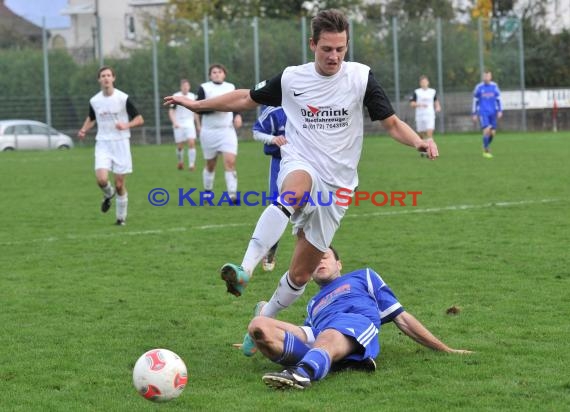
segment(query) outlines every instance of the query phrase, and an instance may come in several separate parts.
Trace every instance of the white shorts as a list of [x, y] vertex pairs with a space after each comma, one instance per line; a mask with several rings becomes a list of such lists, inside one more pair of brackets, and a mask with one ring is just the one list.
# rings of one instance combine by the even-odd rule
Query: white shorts
[[[304, 161], [296, 160], [283, 162], [282, 161], [277, 183], [281, 194], [283, 181], [288, 174], [297, 170], [303, 170], [310, 174], [312, 182], [310, 197], [314, 204], [306, 203], [304, 207], [296, 211], [291, 217], [291, 221], [293, 224], [293, 234], [296, 235], [300, 229], [302, 229], [308, 242], [321, 251], [325, 252], [332, 242], [335, 233], [340, 226], [340, 222], [347, 210], [348, 206], [341, 206], [336, 203], [338, 199], [336, 195], [337, 188], [324, 182], [312, 166]], [[347, 202], [342, 199], [342, 203]]]
[[194, 126], [193, 125], [190, 127], [183, 127], [173, 128], [174, 134], [174, 138], [176, 143], [183, 143], [191, 139], [196, 139], [196, 131]]
[[100, 169], [104, 169], [109, 170], [116, 174], [127, 174], [132, 173], [132, 160], [130, 148], [130, 140], [128, 139], [112, 140], [96, 140], [95, 149], [95, 170]]
[[417, 117], [416, 120], [416, 131], [419, 132], [425, 132], [429, 130], [434, 130], [435, 128], [435, 117], [433, 116], [426, 116], [424, 117]]
[[204, 159], [208, 160], [216, 157], [218, 153], [228, 153], [237, 155], [238, 143], [236, 131], [233, 127], [229, 127], [225, 128], [201, 129], [200, 140], [203, 153]]

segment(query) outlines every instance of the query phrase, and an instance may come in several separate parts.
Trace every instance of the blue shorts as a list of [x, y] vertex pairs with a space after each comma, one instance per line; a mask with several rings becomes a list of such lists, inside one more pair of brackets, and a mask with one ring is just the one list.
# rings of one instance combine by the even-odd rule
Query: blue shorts
[[493, 114], [481, 113], [479, 116], [480, 125], [481, 129], [484, 129], [490, 126], [494, 131], [497, 127], [497, 116], [494, 112]]
[[280, 169], [280, 165], [281, 159], [271, 156], [270, 164], [269, 177], [269, 195], [273, 196], [277, 199], [279, 191], [277, 183], [277, 180]]
[[341, 333], [346, 336], [354, 338], [361, 346], [361, 350], [346, 357], [345, 359], [360, 361], [369, 358], [376, 358], [380, 351], [380, 345], [378, 337], [378, 328], [374, 325], [372, 321], [363, 315], [350, 313], [339, 313], [329, 322], [324, 325], [319, 325], [319, 328], [311, 328], [315, 339], [317, 338], [319, 333], [327, 329], [333, 329]]

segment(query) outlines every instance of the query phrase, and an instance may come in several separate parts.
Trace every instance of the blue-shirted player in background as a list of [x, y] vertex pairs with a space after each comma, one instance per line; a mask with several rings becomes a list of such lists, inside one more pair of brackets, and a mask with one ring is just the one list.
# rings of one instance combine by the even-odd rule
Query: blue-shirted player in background
[[[281, 154], [280, 146], [287, 143], [285, 136], [285, 127], [287, 118], [281, 106], [277, 107], [262, 106], [260, 115], [253, 127], [253, 136], [255, 140], [260, 141], [264, 143], [264, 154], [271, 156], [269, 175], [269, 191], [270, 195], [277, 199], [279, 192], [277, 184], [277, 178], [280, 170]], [[275, 255], [278, 245], [278, 241], [269, 251], [263, 259], [262, 266], [264, 271], [272, 271], [275, 267]]]
[[473, 121], [475, 122], [479, 119], [481, 129], [483, 130], [483, 157], [488, 158], [494, 157], [490, 152], [489, 147], [495, 135], [497, 126], [497, 119], [502, 118], [502, 105], [500, 97], [500, 90], [497, 84], [492, 81], [492, 71], [486, 70], [483, 75], [483, 82], [479, 83], [475, 88], [473, 96], [473, 104], [472, 109]]
[[368, 268], [341, 275], [342, 265], [334, 248], [328, 248], [312, 277], [321, 289], [309, 302], [307, 308], [308, 315], [303, 327], [264, 316], [257, 316], [250, 323], [248, 331], [260, 352], [273, 361], [288, 368], [281, 372], [266, 373], [262, 379], [267, 385], [276, 388], [290, 388], [303, 389], [310, 386], [311, 382], [323, 379], [330, 370], [351, 369], [373, 371], [377, 368], [374, 359], [380, 352], [379, 332], [380, 326], [393, 321], [399, 329], [418, 343], [438, 351], [465, 354], [472, 351], [452, 349], [438, 339], [413, 316], [405, 311], [390, 288], [374, 270]]

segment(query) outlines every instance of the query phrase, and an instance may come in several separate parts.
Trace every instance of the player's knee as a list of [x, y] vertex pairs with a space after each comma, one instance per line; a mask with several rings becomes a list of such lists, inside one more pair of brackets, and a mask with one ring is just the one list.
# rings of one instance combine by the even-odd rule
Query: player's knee
[[311, 278], [313, 271], [306, 268], [302, 268], [297, 271], [293, 268], [289, 270], [289, 276], [290, 280], [294, 283], [296, 287], [301, 288], [307, 284]]
[[251, 337], [257, 342], [264, 342], [268, 333], [270, 326], [270, 318], [265, 317], [261, 316], [257, 316], [252, 319], [248, 327], [248, 332]]

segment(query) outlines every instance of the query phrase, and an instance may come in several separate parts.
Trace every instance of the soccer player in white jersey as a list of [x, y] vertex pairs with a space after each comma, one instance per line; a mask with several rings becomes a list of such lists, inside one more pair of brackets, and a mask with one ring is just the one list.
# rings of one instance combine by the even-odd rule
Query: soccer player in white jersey
[[[379, 120], [391, 136], [399, 142], [427, 153], [431, 160], [438, 156], [437, 146], [432, 140], [424, 141], [405, 123], [396, 116], [387, 97], [367, 66], [354, 62], [343, 62], [348, 47], [348, 19], [338, 10], [323, 10], [313, 18], [310, 46], [315, 55], [315, 61], [304, 65], [289, 67], [275, 77], [256, 86], [254, 90], [241, 89], [213, 99], [196, 101], [170, 96], [164, 97], [165, 105], [182, 104], [194, 111], [215, 110], [232, 112], [252, 109], [261, 104], [283, 107], [287, 118], [286, 132], [287, 144], [281, 146], [282, 159], [278, 182], [280, 195], [274, 203], [266, 208], [259, 218], [241, 265], [225, 264], [220, 271], [229, 292], [237, 296], [241, 295], [256, 267], [269, 250], [281, 238], [291, 218], [297, 239], [289, 269], [282, 277], [274, 294], [263, 310], [263, 316], [275, 317], [278, 312], [292, 304], [303, 292], [308, 281], [329, 246], [347, 208], [336, 203], [336, 192], [339, 187], [353, 192], [358, 185], [357, 169], [363, 142], [363, 108], [367, 109], [372, 120]], [[301, 204], [301, 199], [309, 192], [312, 199], [317, 199], [320, 193], [328, 199], [329, 192], [333, 193], [334, 200], [330, 206]]]
[[[229, 113], [220, 111], [208, 110], [201, 112], [201, 130], [200, 137], [202, 150], [206, 163], [203, 173], [203, 185], [206, 192], [211, 192], [213, 188], [218, 154], [222, 153], [224, 166], [227, 191], [232, 202], [236, 203], [238, 181], [236, 167], [236, 162], [238, 143], [236, 130], [242, 126], [242, 119], [240, 113]], [[222, 64], [212, 64], [209, 69], [210, 81], [202, 84], [197, 92], [197, 100], [208, 99], [223, 95], [235, 90], [235, 86], [231, 83], [225, 82], [227, 71]], [[189, 100], [183, 97], [177, 97], [171, 103], [188, 107], [180, 103]]]
[[[436, 114], [442, 110], [435, 89], [429, 87], [429, 80], [427, 76], [423, 75], [419, 79], [419, 83], [420, 87], [415, 90], [410, 101], [411, 107], [415, 108], [415, 116], [416, 130], [423, 139], [433, 139], [433, 135], [435, 127], [435, 120]], [[423, 156], [426, 154], [422, 153], [420, 154]]]
[[323, 379], [329, 371], [347, 369], [373, 371], [377, 368], [374, 360], [380, 352], [379, 330], [392, 321], [406, 335], [420, 344], [434, 350], [448, 353], [467, 354], [472, 351], [451, 348], [436, 337], [419, 321], [404, 309], [390, 288], [374, 270], [366, 268], [341, 275], [342, 265], [335, 248], [326, 250], [312, 277], [321, 290], [308, 301], [306, 318], [303, 327], [263, 316], [254, 317], [247, 330], [260, 352], [269, 359], [287, 368], [281, 372], [266, 373], [262, 379], [268, 385], [275, 388], [286, 388], [305, 389], [313, 382]]
[[[174, 137], [177, 148], [177, 166], [179, 170], [183, 170], [184, 166], [184, 143], [187, 143], [188, 149], [188, 166], [190, 171], [195, 171], [196, 151], [196, 138], [200, 131], [200, 118], [198, 114], [192, 112], [183, 106], [173, 104], [169, 110], [169, 117], [173, 125]], [[180, 84], [180, 92], [174, 93], [196, 101], [196, 95], [190, 92], [191, 85], [188, 79], [181, 79]]]
[[[112, 67], [104, 66], [99, 69], [97, 78], [102, 90], [90, 99], [89, 113], [78, 133], [79, 139], [84, 139], [88, 131], [97, 123], [97, 129], [95, 151], [95, 170], [97, 183], [103, 192], [104, 196], [101, 206], [101, 211], [105, 213], [111, 208], [111, 199], [116, 195], [116, 224], [120, 226], [126, 225], [128, 198], [126, 186], [126, 175], [132, 173], [132, 160], [130, 148], [130, 128], [144, 125], [144, 120], [135, 107], [127, 94], [114, 87], [116, 77]], [[115, 189], [111, 184], [109, 180], [109, 170], [114, 174]]]

